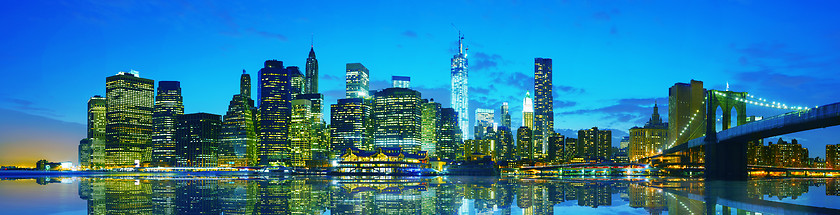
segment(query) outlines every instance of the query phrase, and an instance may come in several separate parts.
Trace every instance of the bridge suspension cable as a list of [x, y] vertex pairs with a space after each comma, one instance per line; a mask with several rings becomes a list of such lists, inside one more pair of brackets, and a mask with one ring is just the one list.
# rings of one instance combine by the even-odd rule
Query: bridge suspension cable
[[[665, 147], [665, 149], [669, 149], [675, 145], [677, 141], [688, 130], [694, 122], [699, 121], [704, 121], [702, 120], [695, 120], [702, 117], [698, 117], [698, 113], [701, 116], [706, 113], [700, 113], [700, 110], [696, 110], [695, 113], [693, 113], [685, 127], [681, 128], [679, 133], [669, 145], [668, 147]], [[705, 105], [705, 98], [702, 104], [703, 105]]]
[[[731, 98], [735, 100], [743, 102], [747, 104], [750, 104], [758, 106], [767, 107], [785, 110], [808, 110], [812, 108], [804, 106], [789, 106], [783, 103], [775, 101], [769, 101], [766, 99], [759, 97], [757, 98], [753, 95], [747, 93], [745, 98]], [[727, 97], [726, 94], [715, 91], [715, 94], [719, 96]]]

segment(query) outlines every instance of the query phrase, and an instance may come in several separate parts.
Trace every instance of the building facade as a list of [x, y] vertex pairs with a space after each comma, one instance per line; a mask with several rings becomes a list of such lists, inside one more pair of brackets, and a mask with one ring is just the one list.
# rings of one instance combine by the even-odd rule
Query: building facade
[[221, 116], [207, 113], [180, 114], [177, 118], [176, 133], [177, 148], [176, 146], [177, 159], [176, 166], [183, 167], [214, 167], [218, 166], [218, 157], [219, 139], [221, 128]]
[[485, 139], [489, 138], [491, 139], [494, 137], [486, 137], [488, 132], [487, 131], [488, 128], [494, 128], [494, 122], [495, 114], [493, 109], [477, 108], [475, 112], [476, 116], [475, 120], [474, 137], [476, 139]]
[[665, 145], [668, 140], [668, 123], [663, 122], [658, 112], [658, 107], [655, 103], [653, 110], [653, 112], [649, 120], [644, 127], [635, 127], [630, 129], [629, 133], [630, 133], [628, 149], [628, 157], [631, 162], [637, 162], [639, 159], [652, 156], [661, 153], [662, 150], [665, 150]]
[[319, 79], [319, 70], [318, 61], [315, 54], [314, 50], [314, 46], [312, 46], [306, 60], [305, 71], [306, 72], [305, 77], [305, 94], [312, 94], [319, 93], [319, 87], [318, 89]]
[[593, 128], [580, 130], [578, 131], [577, 156], [588, 161], [603, 161], [609, 159], [609, 151], [612, 144], [611, 130], [600, 130], [596, 127]]
[[511, 128], [511, 116], [509, 110], [509, 106], [507, 102], [503, 102], [502, 106], [500, 108], [500, 122], [501, 120], [500, 126]]
[[455, 160], [459, 153], [461, 147], [462, 139], [461, 134], [462, 136], [461, 128], [458, 123], [459, 121], [458, 112], [453, 108], [441, 108], [438, 132], [435, 149], [438, 158], [444, 160]]
[[529, 92], [525, 92], [527, 93], [523, 99], [522, 122], [522, 126], [530, 128], [534, 128], [534, 115], [533, 102], [532, 100]]
[[451, 107], [457, 111], [459, 118], [458, 122], [462, 135], [463, 140], [467, 140], [468, 136], [470, 124], [469, 116], [468, 81], [468, 67], [467, 54], [465, 51], [463, 43], [463, 36], [459, 33], [459, 37], [458, 44], [459, 52], [452, 57], [451, 62]]
[[421, 134], [421, 150], [427, 152], [430, 157], [437, 157], [437, 153], [436, 148], [440, 126], [441, 120], [441, 104], [436, 102], [432, 99], [431, 101], [426, 102], [425, 99], [422, 105]]
[[406, 76], [392, 76], [392, 87], [395, 88], [410, 88], [410, 77]]
[[243, 70], [243, 73], [240, 77], [240, 93], [233, 96], [229, 104], [227, 112], [223, 117], [222, 129], [220, 140], [219, 166], [253, 166], [258, 165], [258, 142], [256, 126], [256, 119], [254, 103], [250, 96], [251, 80], [250, 75]]
[[296, 99], [291, 102], [292, 107], [290, 127], [291, 155], [291, 159], [290, 166], [297, 167], [302, 167], [306, 166], [306, 163], [312, 159], [312, 148], [313, 134], [312, 130], [313, 122], [311, 116], [311, 101], [304, 99]]
[[260, 144], [260, 150], [259, 161], [261, 165], [283, 165], [283, 163], [289, 161], [289, 124], [291, 113], [291, 104], [293, 89], [292, 90], [291, 76], [287, 69], [283, 66], [283, 62], [275, 60], [267, 60], [259, 73], [260, 79], [259, 87], [260, 97], [259, 130]]
[[372, 146], [366, 144], [369, 138], [367, 131], [367, 127], [370, 123], [370, 104], [365, 99], [359, 98], [350, 98], [346, 99], [339, 99], [336, 104], [331, 105], [330, 140], [330, 144], [331, 150], [337, 154], [343, 153], [347, 148], [356, 148], [362, 150], [373, 150]]
[[[669, 89], [668, 120], [669, 139], [666, 148], [683, 143], [695, 138], [700, 137], [705, 135], [705, 128], [704, 124], [706, 115], [705, 92], [702, 81], [693, 80], [689, 83], [677, 83]], [[692, 122], [691, 117], [697, 114], [697, 116]], [[686, 129], [686, 133], [681, 131]]]
[[346, 98], [367, 98], [371, 96], [368, 94], [369, 88], [369, 70], [360, 63], [347, 63], [346, 66]]
[[82, 168], [98, 169], [103, 167], [105, 164], [105, 151], [106, 129], [107, 122], [106, 121], [107, 105], [106, 98], [97, 95], [89, 98], [87, 105], [87, 134], [86, 138], [80, 141], [79, 150], [79, 163]]
[[155, 101], [155, 107], [153, 115], [152, 160], [152, 166], [174, 166], [176, 159], [176, 152], [175, 129], [177, 122], [177, 116], [184, 114], [183, 99], [181, 93], [180, 82], [176, 81], [159, 81]]
[[521, 160], [535, 161], [534, 154], [534, 145], [532, 140], [533, 136], [530, 128], [525, 126], [521, 126], [517, 131], [517, 139], [516, 143], [517, 153]]
[[835, 169], [840, 169], [840, 144], [832, 144], [834, 145], [828, 144], [830, 145], [826, 145], [826, 168]]
[[132, 72], [122, 72], [106, 78], [106, 101], [107, 105], [106, 122], [106, 166], [117, 167], [137, 166], [141, 163], [151, 161], [150, 147], [153, 128], [152, 118], [154, 107], [154, 80], [141, 78], [137, 72]]
[[552, 59], [548, 58], [535, 58], [535, 62], [534, 73], [535, 77], [534, 82], [535, 86], [534, 95], [534, 125], [533, 129], [534, 137], [533, 141], [534, 141], [537, 148], [535, 148], [535, 156], [542, 158], [547, 157], [548, 143], [548, 139], [554, 132], [553, 96], [552, 69]]
[[373, 101], [372, 115], [373, 137], [374, 147], [398, 147], [409, 153], [415, 153], [421, 150], [421, 116], [422, 112], [421, 103], [421, 94], [417, 91], [405, 88], [388, 88], [377, 92], [374, 96]]

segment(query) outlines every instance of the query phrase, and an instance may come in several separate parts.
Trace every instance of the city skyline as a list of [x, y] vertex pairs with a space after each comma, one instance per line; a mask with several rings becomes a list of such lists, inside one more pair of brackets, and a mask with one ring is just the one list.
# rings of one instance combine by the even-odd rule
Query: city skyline
[[[378, 30], [390, 34], [370, 34], [368, 39], [399, 38], [386, 43], [399, 48], [375, 47], [386, 51], [405, 50], [401, 52], [351, 52], [339, 43], [352, 43], [353, 38], [337, 38], [329, 33], [310, 29], [274, 33], [275, 40], [262, 40], [265, 46], [276, 45], [285, 51], [274, 53], [267, 47], [255, 54], [243, 54], [243, 50], [225, 52], [223, 48], [215, 51], [222, 55], [241, 54], [235, 63], [213, 63], [209, 66], [199, 64], [204, 58], [197, 55], [192, 63], [211, 74], [194, 79], [195, 71], [182, 70], [190, 60], [166, 65], [167, 61], [155, 58], [148, 48], [145, 54], [116, 54], [101, 65], [84, 67], [94, 62], [78, 59], [79, 65], [69, 64], [61, 71], [73, 74], [66, 78], [81, 84], [69, 90], [39, 89], [54, 84], [54, 78], [35, 72], [32, 86], [4, 82], [5, 94], [0, 94], [7, 109], [1, 114], [12, 122], [23, 113], [71, 123], [84, 123], [86, 100], [94, 95], [104, 95], [103, 79], [122, 70], [138, 69], [142, 78], [177, 81], [182, 83], [185, 114], [201, 112], [224, 114], [231, 94], [235, 94], [239, 84], [236, 80], [242, 69], [255, 77], [264, 60], [276, 59], [288, 66], [305, 67], [306, 55], [314, 33], [314, 48], [318, 55], [325, 106], [336, 103], [337, 99], [344, 97], [344, 86], [334, 87], [338, 81], [343, 82], [344, 64], [360, 62], [370, 69], [370, 90], [390, 87], [389, 76], [399, 75], [412, 77], [412, 88], [422, 92], [424, 99], [433, 98], [448, 108], [449, 87], [437, 79], [448, 80], [448, 60], [452, 55], [456, 32], [449, 24], [453, 24], [463, 31], [471, 55], [467, 57], [472, 63], [470, 69], [470, 113], [479, 108], [496, 109], [504, 102], [511, 103], [511, 112], [520, 113], [522, 109], [520, 102], [522, 90], [533, 92], [533, 74], [527, 64], [535, 57], [554, 58], [554, 128], [575, 131], [595, 126], [624, 132], [613, 134], [613, 138], [622, 138], [630, 127], [643, 125], [654, 103], [667, 104], [667, 88], [675, 83], [694, 79], [704, 81], [707, 89], [723, 89], [725, 85], [736, 91], [745, 91], [793, 104], [812, 106], [832, 103], [838, 93], [816, 90], [839, 82], [830, 76], [837, 65], [827, 62], [838, 56], [824, 53], [796, 53], [796, 48], [825, 51], [808, 46], [813, 44], [772, 42], [776, 40], [785, 41], [785, 35], [751, 44], [742, 42], [705, 42], [741, 55], [718, 60], [707, 68], [676, 74], [662, 65], [651, 65], [648, 72], [639, 72], [646, 69], [630, 60], [611, 59], [621, 66], [630, 66], [632, 72], [617, 72], [593, 62], [599, 57], [620, 55], [620, 53], [592, 53], [621, 49], [605, 45], [587, 51], [586, 57], [568, 58], [575, 51], [555, 52], [524, 47], [522, 52], [510, 52], [510, 44], [493, 42], [493, 35], [476, 29], [478, 25], [453, 21], [434, 26], [435, 31], [426, 35], [410, 28], [404, 29]], [[634, 16], [626, 9], [612, 10], [605, 7], [607, 12], [593, 11], [584, 26], [601, 26], [596, 22], [616, 22], [626, 16]], [[820, 135], [793, 134], [784, 136], [796, 137], [814, 151], [821, 152], [821, 145], [835, 143]], [[687, 59], [695, 54], [683, 54], [670, 60], [689, 61], [670, 66], [678, 68], [703, 61]], [[581, 73], [603, 72], [612, 76], [592, 83]], [[264, 37], [269, 32], [253, 29], [240, 31], [240, 37]], [[35, 59], [26, 59], [1, 68], [5, 71], [22, 71], [23, 64]], [[782, 112], [750, 107], [751, 115], [775, 115]], [[85, 133], [81, 128], [77, 138], [55, 143], [75, 146]], [[633, 47], [622, 39], [600, 38], [624, 48]], [[621, 37], [626, 35], [614, 25], [604, 35]], [[44, 53], [56, 52], [73, 46], [60, 46], [40, 48]], [[415, 55], [421, 58], [404, 58], [391, 63], [382, 63], [382, 59], [397, 58], [401, 55]], [[652, 52], [668, 52], [668, 47], [630, 49]], [[512, 125], [522, 124], [520, 114], [512, 114]], [[175, 48], [157, 48], [170, 54], [184, 53]], [[530, 36], [514, 44], [525, 44], [541, 38]], [[678, 44], [709, 40], [683, 38]], [[0, 141], [0, 147], [7, 147], [19, 140]], [[36, 99], [31, 93], [44, 93], [44, 99]], [[32, 52], [22, 52], [24, 57], [37, 58]], [[655, 62], [658, 55], [647, 53], [652, 59], [643, 62]], [[831, 128], [806, 133], [814, 133], [839, 130]], [[432, 51], [412, 46], [430, 45]], [[808, 26], [788, 27], [816, 31]], [[355, 59], [346, 59], [351, 53], [358, 53]], [[595, 34], [590, 28], [578, 32]], [[324, 118], [329, 120], [329, 111], [324, 109]], [[509, 79], [492, 79], [495, 74]], [[676, 51], [692, 52], [691, 47]], [[25, 78], [9, 74], [10, 79]], [[45, 157], [51, 160], [76, 160]], [[10, 161], [0, 160], [0, 164], [6, 165]], [[583, 39], [565, 34], [566, 38]], [[26, 89], [15, 94], [13, 89]], [[555, 41], [555, 45], [571, 45]], [[749, 29], [735, 32], [750, 33]], [[636, 34], [651, 33], [640, 30]], [[497, 35], [503, 39], [510, 35]], [[588, 59], [578, 63], [575, 59]], [[572, 8], [581, 6], [567, 5]]]

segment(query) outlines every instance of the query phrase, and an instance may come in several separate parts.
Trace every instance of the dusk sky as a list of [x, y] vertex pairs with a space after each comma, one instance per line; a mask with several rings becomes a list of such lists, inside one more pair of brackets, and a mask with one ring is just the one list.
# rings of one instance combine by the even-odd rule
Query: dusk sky
[[[521, 125], [522, 98], [527, 90], [533, 92], [533, 62], [536, 57], [553, 58], [555, 128], [563, 132], [593, 127], [614, 129], [613, 138], [624, 136], [629, 128], [645, 124], [656, 101], [660, 106], [660, 114], [667, 119], [668, 88], [675, 83], [701, 79], [709, 89], [741, 91], [790, 105], [814, 106], [840, 102], [840, 3], [833, 1], [740, 1], [398, 1], [330, 2], [268, 1], [264, 2], [114, 1], [6, 1], [0, 14], [0, 72], [0, 165], [32, 165], [39, 159], [76, 162], [78, 141], [83, 138], [87, 98], [105, 93], [105, 78], [121, 71], [137, 70], [143, 78], [181, 82], [186, 113], [205, 112], [223, 115], [232, 96], [238, 92], [238, 80], [243, 68], [255, 79], [265, 60], [278, 59], [288, 66], [304, 67], [312, 39], [320, 67], [320, 90], [325, 96], [325, 114], [329, 123], [329, 105], [344, 97], [345, 63], [363, 63], [370, 71], [372, 89], [389, 88], [391, 75], [411, 76], [411, 87], [449, 108], [450, 59], [457, 51], [457, 32], [463, 32], [468, 49], [470, 113], [476, 108], [498, 109], [502, 102], [509, 102], [515, 128]], [[811, 156], [824, 157], [825, 144], [840, 144], [838, 127], [785, 135], [809, 147]], [[785, 111], [748, 105], [748, 115], [773, 116]]]

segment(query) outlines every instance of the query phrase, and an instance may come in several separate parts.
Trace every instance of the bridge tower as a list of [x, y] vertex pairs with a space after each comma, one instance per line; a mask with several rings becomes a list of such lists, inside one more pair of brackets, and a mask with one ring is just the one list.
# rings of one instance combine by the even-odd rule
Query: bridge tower
[[705, 158], [705, 168], [704, 172], [706, 180], [744, 180], [748, 179], [747, 166], [747, 142], [719, 142], [717, 138], [716, 123], [716, 111], [719, 106], [722, 110], [722, 129], [725, 130], [731, 128], [731, 112], [733, 108], [736, 110], [736, 118], [738, 127], [746, 123], [746, 103], [744, 102], [747, 96], [746, 92], [721, 91], [715, 90], [708, 90], [706, 96], [706, 115]]

